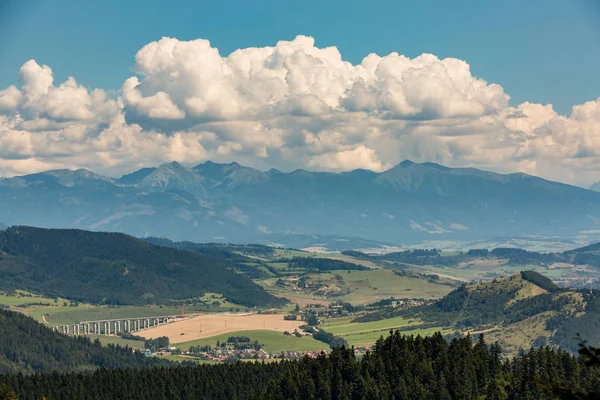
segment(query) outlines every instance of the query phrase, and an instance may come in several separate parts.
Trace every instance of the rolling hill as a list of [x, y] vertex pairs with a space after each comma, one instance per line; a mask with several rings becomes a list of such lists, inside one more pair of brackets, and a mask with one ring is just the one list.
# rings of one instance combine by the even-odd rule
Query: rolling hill
[[423, 322], [423, 326], [436, 326], [463, 332], [485, 332], [489, 339], [501, 343], [506, 350], [513, 353], [520, 349], [527, 349], [532, 346], [551, 345], [574, 351], [578, 350], [580, 341], [584, 339], [596, 347], [600, 342], [600, 295], [580, 290], [558, 288], [551, 280], [533, 271], [524, 271], [517, 275], [464, 285], [432, 304], [399, 311], [392, 310], [377, 314], [369, 314], [358, 318], [358, 322], [401, 315], [407, 318], [418, 318]]
[[598, 230], [600, 223], [600, 193], [523, 174], [499, 174], [471, 168], [448, 168], [437, 164], [404, 162], [382, 173], [362, 170], [339, 173], [314, 172], [299, 170], [287, 173], [275, 170], [264, 172], [235, 163], [219, 164], [208, 162], [190, 168], [175, 162], [139, 170], [118, 178], [111, 178], [83, 170], [57, 170], [0, 180], [0, 220], [9, 225], [28, 225], [52, 228], [70, 228], [117, 231], [140, 237], [152, 236], [200, 242], [271, 243], [306, 247], [324, 245], [345, 249], [391, 243], [415, 243], [426, 240], [471, 240], [529, 235], [571, 237]]
[[282, 300], [273, 297], [245, 276], [232, 272], [230, 262], [223, 253], [207, 251], [203, 254], [153, 245], [133, 237], [118, 233], [104, 233], [74, 230], [45, 229], [19, 226], [0, 231], [0, 290], [23, 289], [46, 295], [99, 304], [130, 305], [157, 304], [175, 304], [179, 301], [200, 297], [207, 293], [221, 293], [231, 302], [247, 306], [276, 306], [282, 304]]

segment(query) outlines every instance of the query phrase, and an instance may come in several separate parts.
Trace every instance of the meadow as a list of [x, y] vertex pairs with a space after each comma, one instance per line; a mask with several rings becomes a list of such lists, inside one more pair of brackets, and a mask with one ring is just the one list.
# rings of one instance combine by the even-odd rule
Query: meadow
[[[269, 292], [280, 297], [285, 297], [296, 303], [303, 305], [313, 302], [328, 303], [339, 300], [357, 305], [364, 305], [378, 300], [392, 297], [399, 298], [411, 298], [438, 299], [450, 292], [453, 288], [448, 286], [430, 282], [424, 279], [400, 276], [388, 269], [371, 269], [373, 270], [357, 271], [337, 270], [325, 273], [310, 274], [307, 279], [322, 286], [322, 290], [306, 290], [298, 289], [292, 284], [284, 287], [277, 285], [278, 277], [256, 281]], [[299, 278], [299, 274], [295, 276], [281, 278], [291, 283]]]
[[374, 331], [388, 331], [391, 329], [395, 329], [408, 326], [421, 324], [422, 321], [415, 319], [408, 319], [400, 316], [392, 318], [369, 322], [361, 323], [355, 323], [351, 322], [353, 317], [335, 318], [328, 319], [321, 324], [321, 327], [325, 330], [339, 336], [367, 333]]
[[[362, 323], [352, 322], [353, 317], [333, 318], [327, 319], [319, 326], [326, 331], [342, 337], [351, 345], [358, 346], [372, 346], [382, 336], [386, 336], [390, 330], [395, 330], [402, 327], [402, 334], [409, 335], [427, 335], [438, 331], [449, 332], [448, 330], [441, 327], [421, 328], [422, 321], [418, 319], [409, 319], [399, 316], [398, 317]], [[408, 329], [413, 325], [415, 329]]]
[[55, 299], [41, 296], [35, 294], [30, 292], [18, 290], [14, 292], [16, 293], [9, 294], [5, 292], [0, 292], [0, 305], [2, 305], [10, 307], [14, 307], [24, 305], [29, 305], [48, 304], [50, 305], [55, 304]]
[[257, 341], [264, 346], [264, 350], [269, 353], [278, 353], [284, 351], [313, 351], [328, 350], [329, 346], [322, 342], [316, 340], [311, 336], [304, 336], [300, 338], [293, 336], [284, 335], [282, 332], [263, 330], [252, 330], [248, 331], [236, 331], [196, 340], [183, 342], [172, 345], [185, 351], [191, 346], [204, 346], [208, 345], [215, 346], [217, 341], [221, 343], [226, 342], [229, 337], [234, 336], [247, 336], [253, 341]]
[[[377, 331], [366, 332], [357, 334], [341, 335], [351, 346], [373, 346], [379, 338], [388, 336], [389, 330], [375, 330]], [[401, 331], [402, 335], [416, 335], [427, 336], [439, 331], [443, 334], [451, 333], [453, 331], [440, 327], [433, 327], [429, 328], [416, 328], [411, 330]]]

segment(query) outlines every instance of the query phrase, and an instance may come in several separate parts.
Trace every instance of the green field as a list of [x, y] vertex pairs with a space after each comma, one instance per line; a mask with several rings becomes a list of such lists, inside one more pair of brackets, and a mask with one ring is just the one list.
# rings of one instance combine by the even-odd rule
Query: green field
[[[9, 295], [5, 293], [0, 293], [0, 305], [5, 305], [11, 307], [19, 306], [24, 305], [41, 304], [49, 304], [51, 305], [56, 304], [52, 298], [48, 298], [24, 291], [16, 291], [16, 295]], [[62, 304], [62, 301], [59, 303]]]
[[[374, 331], [366, 333], [359, 334], [343, 335], [342, 336], [350, 345], [357, 346], [370, 346], [374, 345], [377, 340], [382, 336], [384, 337], [388, 336], [389, 330], [383, 330], [381, 331]], [[403, 335], [418, 335], [425, 336], [430, 335], [440, 330], [443, 334], [450, 333], [450, 331], [446, 329], [439, 327], [432, 327], [423, 329], [417, 328], [413, 330], [405, 331], [400, 332]]]
[[[443, 331], [445, 334], [448, 330], [440, 327], [426, 328], [421, 328], [417, 327], [423, 322], [417, 319], [407, 319], [398, 315], [398, 317], [363, 323], [355, 323], [351, 322], [354, 317], [333, 318], [327, 319], [319, 326], [326, 331], [342, 337], [351, 345], [358, 346], [362, 346], [373, 345], [379, 337], [388, 335], [389, 331], [402, 328], [401, 334], [406, 335], [412, 335], [421, 334], [422, 336], [429, 335], [437, 331]], [[406, 330], [403, 329], [414, 325], [414, 329]]]
[[176, 308], [145, 307], [141, 306], [131, 307], [115, 307], [97, 306], [81, 304], [77, 307], [37, 307], [30, 310], [22, 310], [27, 314], [41, 322], [45, 314], [45, 320], [48, 324], [53, 325], [70, 324], [85, 321], [125, 318], [132, 318], [162, 316], [178, 315], [180, 311]]
[[[388, 331], [391, 329], [395, 329], [412, 325], [417, 325], [423, 322], [421, 320], [409, 319], [399, 316], [397, 317], [376, 321], [361, 323], [352, 323], [350, 318], [333, 318], [325, 321], [321, 326], [326, 331], [340, 336], [347, 335], [366, 333], [374, 331]], [[338, 319], [344, 321], [337, 321]]]
[[229, 337], [234, 336], [247, 336], [253, 341], [257, 341], [264, 346], [264, 350], [269, 353], [278, 353], [282, 351], [313, 351], [326, 350], [330, 347], [322, 342], [316, 340], [310, 336], [305, 336], [301, 338], [284, 335], [283, 333], [265, 330], [256, 330], [254, 331], [244, 331], [234, 332], [197, 340], [173, 344], [173, 346], [181, 349], [187, 351], [190, 346], [204, 346], [208, 345], [215, 346], [217, 341], [226, 342]]
[[[337, 290], [331, 290], [328, 296], [305, 290], [294, 290], [276, 285], [278, 278], [274, 278], [257, 281], [268, 291], [279, 297], [286, 297], [293, 301], [301, 299], [324, 303], [333, 302], [339, 300], [360, 305], [391, 297], [400, 298], [414, 298], [435, 299], [440, 298], [450, 292], [453, 288], [449, 286], [431, 283], [424, 279], [400, 276], [387, 269], [374, 269], [363, 271], [354, 271], [338, 270], [325, 273], [310, 274], [310, 280], [314, 282], [322, 282], [324, 287], [337, 287]], [[335, 279], [336, 275], [342, 278], [343, 284]], [[340, 295], [337, 293], [345, 293]]]
[[343, 278], [353, 292], [347, 296], [343, 296], [342, 300], [356, 303], [357, 304], [364, 304], [378, 299], [382, 299], [391, 297], [400, 298], [416, 298], [433, 299], [440, 298], [450, 292], [453, 288], [448, 286], [430, 283], [423, 279], [398, 276], [389, 270], [382, 269], [377, 270], [363, 271], [353, 271], [350, 273], [341, 273]]

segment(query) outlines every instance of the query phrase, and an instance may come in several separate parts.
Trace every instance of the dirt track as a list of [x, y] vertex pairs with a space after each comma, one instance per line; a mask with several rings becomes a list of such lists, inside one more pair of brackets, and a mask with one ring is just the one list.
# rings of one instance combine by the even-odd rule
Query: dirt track
[[[281, 332], [288, 331], [293, 332], [298, 326], [304, 323], [301, 321], [285, 321], [282, 314], [205, 314], [194, 317], [170, 323], [139, 332], [144, 338], [154, 338], [164, 336], [169, 337], [171, 343], [177, 343], [209, 337], [225, 333], [247, 330], [272, 330]], [[183, 331], [184, 335], [180, 335]]]

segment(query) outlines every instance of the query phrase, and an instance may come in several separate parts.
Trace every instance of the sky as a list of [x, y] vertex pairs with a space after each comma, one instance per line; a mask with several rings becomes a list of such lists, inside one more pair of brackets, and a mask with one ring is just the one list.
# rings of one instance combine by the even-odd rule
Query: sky
[[436, 162], [454, 167], [471, 166], [502, 172], [524, 172], [585, 187], [600, 178], [600, 2], [596, 0], [464, 1], [223, 1], [219, 2], [149, 1], [105, 1], [101, 2], [0, 0], [0, 176], [10, 176], [57, 168], [87, 168], [113, 176], [139, 168], [176, 160], [191, 166], [207, 160], [234, 161], [259, 168], [330, 170], [336, 171], [360, 168], [383, 170], [405, 159]]

